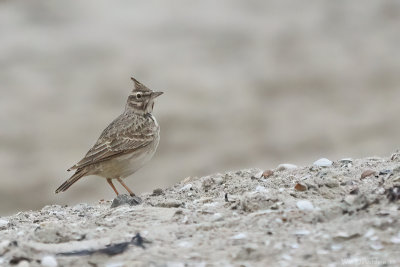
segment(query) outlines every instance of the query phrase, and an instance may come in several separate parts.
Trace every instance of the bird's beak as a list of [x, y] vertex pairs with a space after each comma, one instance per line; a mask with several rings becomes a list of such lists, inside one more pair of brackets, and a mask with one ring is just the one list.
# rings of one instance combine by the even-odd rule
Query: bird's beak
[[151, 97], [152, 98], [154, 99], [155, 98], [163, 94], [163, 92], [152, 92]]

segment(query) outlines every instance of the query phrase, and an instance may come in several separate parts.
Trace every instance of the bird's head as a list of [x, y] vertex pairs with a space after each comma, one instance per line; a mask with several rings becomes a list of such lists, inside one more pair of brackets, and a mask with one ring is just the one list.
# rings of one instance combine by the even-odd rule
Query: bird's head
[[144, 114], [151, 113], [153, 109], [154, 105], [154, 99], [164, 93], [162, 92], [156, 92], [150, 89], [135, 79], [135, 78], [131, 77], [131, 79], [134, 83], [134, 88], [128, 98], [126, 106], [126, 110], [131, 110], [136, 113], [140, 114]]

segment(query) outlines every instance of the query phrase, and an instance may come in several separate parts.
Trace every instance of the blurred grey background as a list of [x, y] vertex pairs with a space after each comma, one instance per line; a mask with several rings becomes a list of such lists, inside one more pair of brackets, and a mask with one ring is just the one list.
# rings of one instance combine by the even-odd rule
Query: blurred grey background
[[70, 174], [65, 170], [82, 158], [108, 124], [122, 112], [132, 86], [131, 75], [149, 87], [166, 93], [157, 100], [154, 112], [161, 126], [161, 141], [158, 152], [152, 162], [127, 180], [127, 184], [138, 193], [168, 186], [186, 177], [251, 167], [274, 168], [278, 163], [288, 162], [300, 165], [310, 164], [321, 156], [335, 160], [344, 157], [387, 156], [399, 146], [400, 138], [400, 52], [400, 1], [273, 1], [259, 0], [191, 1], [185, 0], [163, 1], [14, 1], [0, 1], [0, 215], [9, 214], [20, 210], [37, 209], [47, 204], [68, 204], [114, 198], [114, 194], [103, 178], [85, 177], [65, 193], [55, 195], [54, 191]]

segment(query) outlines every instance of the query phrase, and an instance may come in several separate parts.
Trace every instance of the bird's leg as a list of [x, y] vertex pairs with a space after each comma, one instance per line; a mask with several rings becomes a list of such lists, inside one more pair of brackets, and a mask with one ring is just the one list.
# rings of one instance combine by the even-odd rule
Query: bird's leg
[[108, 183], [112, 188], [118, 197], [119, 194], [114, 185], [112, 182], [113, 181], [109, 178], [107, 178], [107, 181]]
[[131, 197], [134, 197], [135, 195], [128, 187], [122, 180], [121, 178], [117, 178], [117, 179], [121, 184], [129, 193]]

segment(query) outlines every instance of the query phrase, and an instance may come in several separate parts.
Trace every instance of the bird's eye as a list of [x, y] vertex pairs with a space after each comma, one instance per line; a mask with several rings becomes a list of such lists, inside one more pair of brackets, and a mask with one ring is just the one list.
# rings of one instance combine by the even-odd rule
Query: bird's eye
[[136, 94], [136, 98], [139, 99], [143, 98], [142, 97], [142, 92], [141, 94], [140, 92]]

